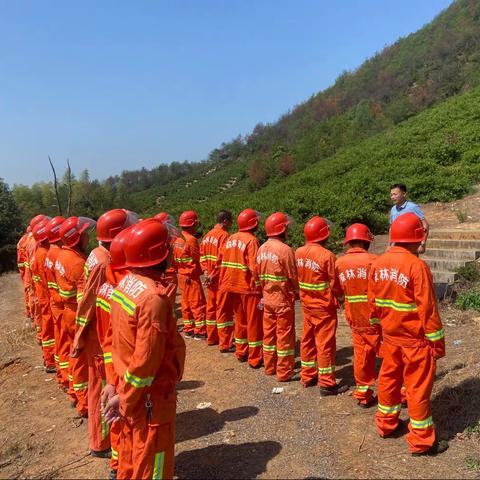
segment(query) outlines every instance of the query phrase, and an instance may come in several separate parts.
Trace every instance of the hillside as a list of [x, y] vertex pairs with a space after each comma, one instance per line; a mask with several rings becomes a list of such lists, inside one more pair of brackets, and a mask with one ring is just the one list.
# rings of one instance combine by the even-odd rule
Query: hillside
[[[320, 212], [342, 226], [355, 219], [367, 221], [377, 233], [385, 228], [384, 213], [388, 207], [387, 189], [391, 181], [407, 181], [416, 200], [452, 199], [465, 194], [476, 179], [475, 153], [467, 143], [477, 136], [469, 122], [478, 107], [478, 87], [480, 83], [480, 2], [473, 0], [458, 0], [419, 31], [399, 40], [362, 64], [356, 71], [343, 73], [332, 87], [313, 96], [271, 125], [258, 124], [251, 134], [221, 145], [211, 153], [206, 161], [198, 163], [175, 163], [149, 171], [145, 169], [122, 173], [103, 182], [90, 181], [87, 171], [73, 183], [72, 213], [96, 216], [109, 208], [122, 207], [134, 209], [144, 216], [164, 209], [178, 214], [183, 208], [196, 208], [207, 226], [212, 222], [214, 212], [223, 207], [229, 207], [237, 211], [248, 203], [266, 213], [279, 208], [287, 210], [300, 222], [311, 214]], [[13, 194], [26, 219], [39, 211], [55, 214], [52, 184], [37, 184], [30, 187], [14, 186]], [[66, 205], [66, 191], [64, 181], [59, 193]]]

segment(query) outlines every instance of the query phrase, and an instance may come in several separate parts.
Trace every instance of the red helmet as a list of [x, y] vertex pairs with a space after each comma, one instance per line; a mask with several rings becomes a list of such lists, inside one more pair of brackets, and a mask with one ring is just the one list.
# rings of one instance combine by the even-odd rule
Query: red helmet
[[42, 221], [50, 218], [45, 215], [41, 214], [37, 215], [30, 220], [30, 227], [33, 229], [34, 226]]
[[305, 239], [309, 242], [317, 242], [322, 241], [328, 238], [330, 234], [330, 230], [327, 222], [323, 218], [318, 216], [314, 216], [305, 224], [304, 229], [304, 233]]
[[419, 243], [426, 239], [426, 235], [425, 230], [419, 217], [413, 213], [409, 212], [401, 215], [395, 219], [390, 228], [390, 243]]
[[65, 218], [61, 216], [57, 216], [49, 220], [46, 226], [47, 236], [50, 243], [55, 243], [60, 241], [60, 228], [65, 220]]
[[287, 215], [281, 212], [276, 212], [271, 215], [266, 219], [265, 223], [265, 227], [266, 235], [270, 237], [280, 235], [285, 232], [287, 228], [292, 222], [291, 218]]
[[66, 219], [61, 225], [59, 233], [64, 245], [68, 247], [72, 247], [78, 244], [80, 240], [82, 233], [87, 230], [95, 228], [96, 222], [90, 218], [84, 217], [78, 217], [74, 216]]
[[44, 220], [34, 225], [32, 231], [33, 237], [36, 242], [41, 242], [47, 239], [47, 231], [46, 227], [48, 223], [48, 220]]
[[134, 226], [130, 226], [123, 230], [117, 235], [115, 237], [111, 243], [109, 251], [111, 258], [111, 268], [114, 270], [119, 270], [127, 268], [126, 261], [125, 253], [125, 249], [126, 243], [131, 233]]
[[175, 224], [174, 217], [166, 212], [161, 212], [152, 217], [154, 218], [161, 221], [163, 223], [167, 223], [173, 225]]
[[97, 222], [97, 240], [104, 242], [111, 242], [119, 232], [131, 225], [137, 223], [138, 217], [136, 213], [123, 209], [115, 209], [106, 212], [100, 216]]
[[132, 227], [128, 236], [128, 240], [125, 244], [124, 248], [126, 260], [126, 265], [130, 267], [149, 267], [160, 263], [168, 257], [169, 253], [169, 241], [168, 230], [162, 222], [156, 219], [151, 218], [142, 221]]
[[179, 220], [179, 226], [182, 227], [191, 227], [195, 225], [198, 221], [197, 213], [194, 211], [185, 211], [180, 215]]
[[370, 243], [373, 241], [373, 236], [369, 229], [366, 225], [359, 223], [355, 223], [348, 227], [344, 240], [344, 244], [348, 243], [348, 242], [356, 240], [363, 241]]
[[258, 226], [259, 221], [261, 214], [253, 209], [247, 208], [240, 213], [237, 218], [237, 223], [239, 231], [249, 231], [253, 229]]
[[27, 234], [31, 233], [32, 229], [30, 226], [31, 225], [27, 226], [26, 232]]

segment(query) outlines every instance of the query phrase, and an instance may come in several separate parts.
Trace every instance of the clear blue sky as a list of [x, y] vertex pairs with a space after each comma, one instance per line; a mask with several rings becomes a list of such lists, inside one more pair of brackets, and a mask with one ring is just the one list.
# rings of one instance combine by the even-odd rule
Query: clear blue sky
[[273, 122], [290, 108], [330, 85], [343, 70], [354, 68], [387, 44], [418, 29], [449, 5], [450, 0], [177, 0], [103, 1], [0, 0], [0, 175], [10, 184], [50, 180], [48, 153], [61, 172], [68, 157], [76, 174], [87, 167], [92, 178], [104, 179], [125, 169], [150, 168], [164, 162], [205, 159], [212, 149], [240, 134], [247, 134], [259, 122]]

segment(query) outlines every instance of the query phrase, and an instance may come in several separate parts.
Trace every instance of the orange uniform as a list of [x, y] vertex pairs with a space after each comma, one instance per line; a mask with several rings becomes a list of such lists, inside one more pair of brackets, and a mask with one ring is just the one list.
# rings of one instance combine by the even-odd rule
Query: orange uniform
[[298, 249], [295, 253], [303, 314], [303, 327], [301, 345], [301, 382], [307, 386], [313, 384], [317, 379], [319, 387], [336, 387], [335, 373], [337, 310], [338, 305], [337, 298], [341, 298], [343, 294], [338, 280], [335, 273], [335, 255], [316, 242], [308, 242]]
[[101, 245], [92, 250], [85, 263], [83, 274], [79, 282], [79, 293], [76, 320], [76, 330], [74, 346], [79, 342], [84, 342], [85, 348], [81, 351], [77, 361], [86, 363], [88, 371], [88, 387], [87, 391], [88, 403], [88, 424], [90, 449], [94, 451], [103, 451], [110, 448], [110, 441], [101, 410], [100, 400], [104, 376], [103, 355], [97, 333], [96, 316], [96, 308], [97, 292], [106, 279], [105, 271], [110, 262], [110, 252]]
[[345, 296], [345, 316], [352, 330], [352, 334], [354, 353], [354, 375], [356, 383], [356, 390], [353, 395], [361, 403], [367, 405], [373, 399], [373, 387], [375, 383], [375, 362], [380, 340], [378, 327], [370, 325], [368, 301], [367, 297], [369, 273], [372, 262], [378, 257], [361, 248], [355, 247], [348, 250], [344, 256], [337, 259], [336, 264], [336, 271]]
[[113, 335], [112, 351], [115, 371], [119, 378], [117, 389], [120, 397], [120, 413], [123, 419], [123, 424], [120, 440], [118, 478], [173, 478], [174, 468], [175, 423], [176, 409], [176, 383], [182, 378], [185, 356], [185, 343], [177, 331], [176, 324], [165, 287], [151, 278], [144, 276], [144, 272], [156, 277], [155, 271], [143, 269], [130, 272], [120, 281], [111, 298], [111, 319]]
[[206, 318], [207, 340], [208, 345], [213, 345], [218, 344], [217, 317], [218, 294], [219, 264], [220, 251], [222, 250], [228, 236], [228, 233], [221, 224], [218, 224], [205, 235], [200, 245], [200, 261], [203, 272], [209, 276], [211, 280], [207, 287], [208, 299], [206, 309]]
[[28, 263], [26, 253], [26, 245], [29, 237], [32, 234], [26, 233], [20, 239], [17, 245], [17, 264], [24, 288], [25, 314], [26, 318], [31, 318], [31, 315], [29, 307], [29, 292], [27, 286], [25, 275], [28, 268]]
[[232, 317], [235, 313], [235, 333], [236, 357], [241, 361], [248, 360], [249, 366], [258, 367], [262, 361], [263, 328], [262, 321], [262, 312], [258, 307], [261, 300], [261, 289], [257, 271], [256, 258], [259, 246], [257, 238], [250, 232], [238, 232], [228, 237], [221, 255], [219, 288], [220, 305], [218, 313], [217, 324], [220, 340], [220, 350], [231, 346], [231, 338], [233, 327]]
[[[112, 344], [112, 331], [110, 318], [111, 306], [111, 297], [117, 283], [117, 275], [120, 279], [122, 275], [117, 272], [113, 272], [107, 266], [106, 273], [106, 281], [100, 287], [97, 294], [96, 305], [96, 325], [98, 338], [103, 352], [103, 362], [97, 357], [98, 369], [102, 377], [102, 386], [106, 383], [117, 386], [118, 382], [118, 378], [113, 367]], [[122, 426], [122, 422], [115, 422], [109, 427], [103, 420], [103, 416], [101, 417], [102, 435], [106, 437], [109, 433], [111, 449], [110, 469], [118, 471], [118, 456], [120, 437]]]
[[75, 334], [75, 323], [77, 308], [77, 295], [81, 296], [79, 284], [83, 271], [86, 257], [82, 252], [74, 248], [63, 246], [58, 254], [55, 266], [55, 277], [59, 292], [63, 305], [63, 311], [61, 329], [62, 346], [60, 350], [59, 361], [68, 363], [69, 394], [73, 402], [77, 401], [76, 408], [80, 415], [86, 415], [88, 410], [87, 399], [88, 375], [88, 367], [81, 357], [77, 358], [71, 358], [70, 354]]
[[191, 234], [183, 230], [182, 236], [176, 239], [174, 245], [173, 254], [174, 260], [173, 264], [178, 274], [178, 278], [179, 286], [182, 292], [181, 303], [182, 316], [184, 325], [184, 332], [205, 335], [206, 331], [205, 312], [206, 301], [200, 278], [202, 272], [200, 264], [200, 254], [198, 240]]
[[53, 317], [50, 308], [50, 303], [47, 278], [46, 277], [44, 265], [49, 248], [42, 244], [39, 244], [31, 258], [31, 272], [37, 300], [36, 307], [37, 324], [41, 327], [41, 342], [44, 361], [47, 368], [55, 365], [55, 330]]
[[368, 296], [370, 311], [370, 323], [375, 324], [380, 323], [383, 339], [380, 354], [383, 359], [378, 381], [378, 410], [375, 417], [378, 432], [382, 436], [386, 436], [394, 431], [398, 425], [401, 406], [401, 386], [405, 384], [408, 400], [408, 409], [410, 418], [409, 429], [406, 439], [411, 452], [425, 452], [436, 442], [430, 402], [430, 398], [435, 375], [436, 359], [445, 356], [445, 347], [444, 332], [438, 311], [431, 273], [427, 265], [416, 256], [400, 246], [394, 246], [376, 260], [371, 267]]
[[36, 246], [36, 242], [32, 234], [27, 240], [25, 244], [25, 260], [24, 264], [25, 266], [24, 279], [26, 287], [28, 291], [28, 301], [29, 299], [28, 308], [34, 325], [36, 341], [41, 345], [41, 316], [38, 306], [37, 308], [38, 301], [34, 284], [32, 268]]
[[272, 375], [276, 373], [278, 381], [286, 381], [294, 375], [295, 353], [295, 314], [294, 310], [295, 294], [298, 290], [298, 283], [294, 252], [291, 248], [279, 239], [271, 238], [260, 247], [257, 254], [258, 275], [263, 289], [263, 301], [264, 305], [263, 320], [263, 353], [266, 375]]

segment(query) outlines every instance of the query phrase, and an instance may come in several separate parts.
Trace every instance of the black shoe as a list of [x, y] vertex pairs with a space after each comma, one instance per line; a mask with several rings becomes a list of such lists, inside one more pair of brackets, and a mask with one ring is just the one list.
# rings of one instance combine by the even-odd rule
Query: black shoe
[[91, 450], [90, 453], [91, 456], [97, 458], [111, 458], [111, 449], [105, 449], [107, 450], [99, 451]]
[[431, 456], [435, 456], [442, 453], [447, 450], [449, 446], [448, 442], [444, 440], [439, 440], [441, 441], [436, 440], [432, 446], [427, 450], [422, 452], [414, 452], [413, 451], [412, 456], [424, 456], [426, 455]]
[[229, 353], [234, 353], [235, 351], [235, 347], [230, 347], [226, 349], [222, 349], [221, 348], [220, 353], [224, 354]]
[[259, 362], [259, 363], [255, 365], [250, 365], [249, 363], [250, 368], [255, 369], [259, 369], [263, 367], [264, 365], [263, 361]]
[[357, 405], [361, 408], [364, 409], [368, 409], [376, 405], [377, 403], [377, 397], [373, 397], [368, 403], [362, 403], [359, 401]]
[[237, 360], [241, 363], [245, 363], [247, 360], [247, 358], [246, 357], [242, 357], [238, 358], [237, 356]]
[[206, 340], [207, 336], [206, 334], [200, 334], [196, 333], [198, 334], [194, 334], [194, 339], [201, 339]]
[[291, 382], [300, 381], [301, 378], [299, 373], [294, 373], [291, 377], [285, 380], [279, 381], [282, 383], [287, 382]]
[[321, 397], [322, 396], [335, 396], [344, 393], [348, 390], [348, 386], [346, 385], [341, 385], [341, 386], [337, 384], [336, 386], [332, 387], [319, 387]]
[[185, 331], [183, 332], [185, 337], [192, 338], [194, 338], [194, 333], [190, 331]]
[[116, 480], [117, 478], [117, 471], [112, 469], [109, 474], [108, 480]]
[[45, 367], [45, 372], [50, 374], [51, 373], [56, 373], [57, 370], [56, 369], [55, 365], [49, 365]]

